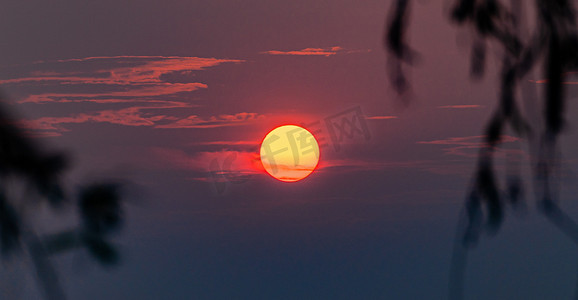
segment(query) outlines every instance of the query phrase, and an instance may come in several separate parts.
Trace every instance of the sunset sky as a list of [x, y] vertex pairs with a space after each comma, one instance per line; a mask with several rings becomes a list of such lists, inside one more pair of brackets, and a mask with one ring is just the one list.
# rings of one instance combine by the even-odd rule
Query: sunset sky
[[[80, 252], [57, 260], [70, 299], [443, 299], [446, 295], [455, 228], [481, 143], [484, 125], [494, 109], [499, 90], [496, 77], [499, 59], [490, 60], [487, 77], [476, 82], [469, 78], [469, 32], [457, 30], [447, 19], [447, 1], [416, 1], [410, 29], [411, 44], [420, 54], [419, 62], [410, 72], [412, 86], [410, 106], [402, 105], [388, 81], [382, 40], [391, 0], [291, 0], [53, 1], [30, 0], [5, 2], [0, 13], [0, 88], [17, 114], [20, 126], [47, 148], [67, 151], [74, 160], [66, 182], [73, 188], [84, 180], [99, 177], [121, 177], [137, 185], [138, 195], [127, 204], [127, 228], [115, 240], [122, 250], [123, 262], [116, 269], [99, 268]], [[496, 237], [484, 237], [472, 254], [467, 271], [466, 294], [475, 299], [508, 299], [514, 295], [524, 299], [569, 298], [575, 285], [577, 272], [576, 245], [536, 213], [531, 196], [525, 213], [507, 215], [503, 230]], [[301, 182], [279, 182], [265, 172], [259, 159], [260, 143], [270, 130], [285, 123], [302, 125], [318, 137], [321, 158], [317, 169]], [[567, 167], [560, 193], [565, 212], [578, 216], [578, 205], [573, 201], [578, 144], [573, 116], [578, 112], [572, 102], [578, 90], [569, 83], [569, 129], [562, 138], [562, 153]], [[498, 170], [506, 157], [527, 158], [525, 143], [508, 131], [497, 157]], [[331, 120], [348, 127], [342, 116], [357, 117], [356, 129], [336, 140], [330, 130]], [[24, 295], [35, 294], [35, 284], [24, 270]], [[541, 85], [538, 74], [528, 85]]]

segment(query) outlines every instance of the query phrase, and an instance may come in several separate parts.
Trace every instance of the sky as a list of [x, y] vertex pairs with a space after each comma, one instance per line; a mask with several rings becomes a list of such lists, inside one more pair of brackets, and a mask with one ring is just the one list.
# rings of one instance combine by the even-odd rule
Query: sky
[[[388, 81], [382, 39], [392, 0], [326, 0], [100, 1], [32, 1], [6, 2], [0, 12], [0, 87], [18, 117], [21, 128], [49, 149], [68, 152], [74, 162], [66, 176], [70, 189], [94, 178], [124, 178], [135, 188], [126, 209], [126, 229], [114, 239], [122, 251], [122, 263], [114, 268], [102, 268], [81, 251], [55, 259], [69, 299], [446, 299], [455, 228], [482, 142], [484, 125], [494, 110], [499, 91], [496, 76], [500, 59], [491, 59], [485, 79], [474, 81], [469, 78], [468, 33], [457, 29], [447, 20], [447, 1], [416, 1], [410, 28], [411, 45], [421, 54], [418, 64], [409, 71], [412, 87], [410, 105], [403, 106]], [[525, 212], [508, 215], [503, 229], [497, 236], [483, 238], [470, 257], [465, 277], [467, 299], [569, 299], [576, 284], [576, 245], [536, 212], [531, 196]], [[278, 182], [264, 171], [259, 158], [260, 143], [270, 130], [284, 124], [300, 124], [314, 133], [320, 143], [320, 165], [307, 179], [293, 183]], [[563, 137], [562, 148], [567, 174], [560, 188], [561, 204], [570, 215], [578, 213], [578, 206], [570, 200], [575, 190], [576, 135], [572, 122]], [[1, 288], [26, 298], [39, 296], [32, 272], [25, 261], [5, 268], [2, 275], [17, 282]], [[499, 171], [506, 158], [525, 157], [526, 143], [508, 132], [496, 157]], [[351, 131], [330, 134], [336, 123]], [[541, 87], [539, 73], [529, 85]], [[578, 93], [568, 84], [569, 100]], [[569, 120], [577, 110], [570, 103]]]

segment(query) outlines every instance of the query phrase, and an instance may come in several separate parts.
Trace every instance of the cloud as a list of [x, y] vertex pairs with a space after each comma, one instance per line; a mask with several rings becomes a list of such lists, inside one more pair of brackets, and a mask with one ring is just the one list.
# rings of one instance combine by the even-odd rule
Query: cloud
[[[539, 84], [544, 84], [548, 82], [548, 79], [544, 79], [542, 80], [528, 80], [531, 82]], [[577, 85], [578, 83], [578, 81], [564, 81], [561, 83], [565, 84], [570, 85]]]
[[185, 107], [182, 102], [161, 102], [161, 105], [150, 105], [136, 106], [115, 110], [105, 110], [88, 113], [83, 113], [62, 117], [44, 117], [33, 120], [22, 120], [20, 126], [25, 129], [31, 131], [44, 131], [40, 133], [31, 133], [32, 135], [49, 136], [59, 136], [63, 132], [71, 131], [64, 125], [87, 123], [106, 123], [127, 126], [147, 126], [157, 128], [215, 128], [219, 127], [244, 125], [251, 121], [260, 119], [264, 116], [254, 113], [241, 113], [233, 115], [222, 115], [203, 118], [196, 115], [181, 119], [171, 116], [148, 113], [145, 110], [156, 109], [178, 108]]
[[222, 149], [240, 151], [259, 152], [261, 145], [262, 140], [237, 140], [233, 141], [229, 140], [215, 140], [211, 141], [195, 142], [188, 144], [193, 147], [199, 151], [207, 151], [224, 150]]
[[331, 170], [331, 172], [335, 172], [344, 171], [342, 172], [377, 171], [386, 169], [401, 168], [416, 168], [424, 165], [430, 163], [430, 161], [383, 161], [369, 160], [350, 158], [335, 158], [333, 159], [325, 159], [319, 163], [319, 170], [323, 171], [327, 170]]
[[[544, 84], [548, 83], [549, 80], [547, 79], [541, 79], [537, 80], [527, 80], [530, 82], [538, 84]], [[574, 71], [570, 71], [572, 72], [566, 72], [563, 74], [565, 78], [573, 75], [578, 74], [578, 72]], [[562, 84], [574, 85], [578, 84], [578, 81], [563, 81]]]
[[438, 106], [438, 108], [445, 109], [475, 109], [482, 108], [485, 106], [479, 105], [448, 105], [444, 106]]
[[383, 120], [396, 119], [399, 117], [395, 116], [366, 116], [365, 119], [368, 120]]
[[212, 128], [230, 126], [235, 126], [248, 124], [248, 122], [258, 120], [264, 118], [264, 116], [256, 113], [248, 113], [245, 112], [232, 115], [223, 115], [215, 116], [208, 118], [202, 118], [196, 115], [192, 115], [188, 117], [169, 124], [160, 125], [154, 126], [157, 128]]
[[27, 136], [33, 138], [40, 138], [57, 137], [62, 135], [61, 133], [53, 131], [35, 131], [25, 130], [24, 133]]
[[[80, 93], [76, 92], [64, 93], [50, 93], [32, 94], [18, 102], [34, 102], [32, 103], [83, 101], [97, 98], [108, 97], [151, 97], [172, 95], [184, 92], [189, 92], [208, 87], [205, 83], [197, 82], [172, 82], [166, 79], [166, 76], [177, 74], [185, 74], [195, 71], [199, 71], [226, 63], [240, 63], [244, 60], [169, 56], [113, 56], [109, 57], [89, 57], [85, 58], [60, 60], [52, 62], [38, 62], [50, 65], [57, 64], [59, 70], [70, 70], [57, 72], [52, 70], [31, 72], [29, 76], [4, 79], [0, 80], [0, 84], [10, 85], [19, 84], [32, 84], [57, 87], [62, 90], [62, 86], [79, 86], [89, 88], [98, 87], [98, 92]], [[77, 70], [85, 70], [81, 72]]]
[[345, 51], [342, 47], [330, 47], [328, 48], [307, 48], [299, 50], [284, 51], [274, 50], [265, 51], [260, 53], [274, 55], [288, 55], [309, 56], [329, 56], [334, 55], [338, 53], [349, 53], [349, 51]]
[[[96, 61], [98, 62], [93, 70], [92, 75], [88, 74], [84, 76], [66, 76], [70, 74], [78, 74], [78, 72], [39, 72], [33, 73], [34, 76], [10, 79], [4, 80], [0, 80], [1, 84], [14, 83], [18, 83], [30, 81], [59, 81], [69, 84], [78, 82], [82, 83], [101, 84], [126, 84], [162, 82], [161, 77], [166, 74], [174, 72], [191, 71], [199, 71], [225, 63], [241, 63], [245, 60], [192, 57], [166, 56], [111, 56], [109, 57], [91, 57], [76, 59], [57, 60], [56, 63], [73, 63]], [[40, 62], [43, 63], [55, 63], [53, 62]]]
[[[171, 148], [154, 147], [150, 149], [157, 159], [150, 160], [163, 165], [177, 169], [189, 171], [194, 175], [191, 180], [207, 182], [223, 181], [234, 182], [245, 181], [254, 176], [265, 175], [267, 176], [260, 159], [259, 147], [243, 150], [237, 149], [233, 150], [226, 148], [209, 151], [199, 151], [195, 148], [195, 152]], [[413, 168], [431, 165], [432, 161], [403, 161], [399, 162], [387, 161], [371, 161], [350, 158], [344, 159], [325, 158], [319, 162], [315, 172], [345, 173], [374, 171], [397, 168]], [[222, 144], [233, 145], [250, 143], [254, 146], [255, 142], [240, 141], [226, 141], [228, 142], [202, 143], [206, 144]]]
[[[423, 141], [417, 142], [418, 144], [443, 145], [452, 146], [443, 149], [445, 154], [454, 155], [465, 157], [473, 158], [477, 157], [477, 150], [484, 147], [488, 147], [484, 140], [487, 136], [482, 135], [480, 136], [456, 137], [430, 141]], [[502, 144], [512, 143], [520, 140], [520, 138], [504, 135], [500, 137]], [[496, 148], [497, 152], [504, 152], [521, 154], [523, 150], [515, 149], [510, 149]]]
[[163, 115], [147, 114], [143, 110], [152, 109], [159, 109], [188, 107], [186, 104], [179, 102], [160, 101], [159, 103], [152, 103], [148, 105], [135, 106], [116, 110], [105, 110], [88, 113], [82, 113], [61, 117], [44, 117], [32, 120], [22, 120], [19, 125], [27, 130], [42, 131], [38, 133], [34, 133], [35, 135], [50, 136], [57, 136], [64, 132], [71, 130], [63, 125], [71, 124], [92, 123], [107, 123], [128, 126], [152, 126], [162, 120], [173, 120], [173, 117]]
[[208, 142], [203, 142], [193, 143], [197, 145], [212, 146], [253, 146], [260, 145], [261, 141], [210, 141]]
[[[98, 102], [100, 97], [129, 97], [128, 101], [134, 101], [134, 98], [154, 97], [171, 95], [183, 92], [191, 92], [199, 89], [209, 87], [205, 84], [199, 83], [158, 83], [158, 84], [143, 86], [136, 86], [131, 89], [123, 91], [113, 91], [97, 93], [48, 93], [36, 95], [31, 95], [18, 102], [21, 103], [27, 103], [66, 102]], [[116, 102], [123, 102], [123, 100], [116, 98]]]
[[104, 105], [111, 104], [129, 104], [129, 107], [99, 110], [91, 112], [80, 112], [66, 116], [50, 117], [22, 121], [21, 125], [34, 136], [57, 136], [70, 130], [70, 124], [93, 123], [107, 123], [128, 126], [147, 126], [159, 128], [205, 128], [238, 125], [254, 117], [252, 113], [244, 113], [203, 118], [195, 115], [182, 119], [159, 112], [159, 110], [190, 108], [198, 106], [187, 101], [177, 101], [175, 96], [208, 88], [208, 84], [200, 82], [190, 74], [195, 71], [200, 71], [226, 63], [240, 63], [244, 60], [192, 57], [166, 56], [103, 56], [51, 61], [40, 61], [35, 63], [35, 69], [26, 76], [0, 79], [0, 84], [9, 85], [31, 86], [40, 92], [23, 96], [18, 102], [38, 104], [53, 103], [76, 103], [87, 102]]
[[198, 152], [190, 154], [181, 149], [176, 149], [157, 147], [151, 148], [151, 153], [160, 159], [154, 161], [161, 161], [164, 167], [170, 166], [171, 168], [193, 171], [199, 175], [189, 179], [200, 181], [215, 181], [222, 182], [227, 181], [232, 182], [244, 180], [254, 175], [261, 174], [265, 172], [260, 161], [259, 153], [252, 151], [237, 151], [223, 150], [210, 152], [206, 151]]
[[[453, 137], [445, 139], [430, 141], [425, 141], [417, 142], [420, 144], [425, 144], [448, 145], [481, 145], [485, 144], [482, 139], [487, 137], [483, 135], [478, 136], [458, 137]], [[510, 136], [503, 135], [501, 138], [502, 143], [512, 142], [520, 140], [519, 138]]]

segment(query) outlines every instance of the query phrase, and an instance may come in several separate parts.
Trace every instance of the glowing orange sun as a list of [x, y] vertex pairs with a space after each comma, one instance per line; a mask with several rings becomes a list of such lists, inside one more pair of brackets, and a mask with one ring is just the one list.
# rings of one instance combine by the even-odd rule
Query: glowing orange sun
[[315, 169], [319, 160], [319, 147], [315, 138], [310, 132], [303, 128], [295, 125], [285, 125], [276, 128], [268, 133], [261, 144], [260, 153], [261, 161], [266, 171], [273, 177], [281, 181], [288, 182], [293, 182], [301, 180], [311, 174]]

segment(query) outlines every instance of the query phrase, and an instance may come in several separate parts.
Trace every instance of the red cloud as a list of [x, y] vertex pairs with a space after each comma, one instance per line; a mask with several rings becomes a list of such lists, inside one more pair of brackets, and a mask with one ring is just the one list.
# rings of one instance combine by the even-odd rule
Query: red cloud
[[[206, 172], [206, 177], [201, 177], [205, 180], [209, 179], [212, 174], [209, 172], [226, 172], [230, 174], [234, 173], [239, 174], [254, 174], [263, 173], [264, 170], [261, 164], [259, 154], [255, 152], [239, 151], [227, 151], [227, 150], [212, 152], [198, 152], [193, 155], [187, 153], [180, 149], [174, 149], [155, 147], [150, 150], [163, 161], [170, 164], [173, 168]], [[224, 161], [228, 161], [227, 165]]]
[[197, 145], [216, 146], [255, 146], [260, 145], [260, 141], [210, 141], [208, 142], [203, 142], [193, 143]]
[[0, 84], [31, 84], [38, 83], [60, 85], [99, 85], [100, 93], [47, 93], [30, 95], [19, 102], [32, 102], [37, 103], [70, 100], [85, 100], [100, 97], [145, 97], [169, 95], [184, 92], [190, 92], [202, 88], [207, 88], [206, 84], [197, 82], [183, 83], [174, 83], [163, 80], [163, 76], [172, 73], [198, 71], [225, 63], [239, 63], [243, 60], [190, 57], [162, 56], [115, 56], [111, 57], [92, 57], [77, 59], [60, 60], [56, 62], [61, 64], [72, 63], [81, 63], [89, 61], [99, 61], [103, 66], [93, 71], [79, 75], [77, 71], [65, 72], [42, 71], [34, 72], [30, 76], [25, 77], [0, 80]]
[[[91, 122], [96, 123], [107, 123], [128, 126], [149, 126], [157, 128], [211, 128], [243, 125], [250, 121], [260, 119], [264, 116], [253, 113], [241, 113], [233, 115], [223, 115], [206, 118], [202, 118], [195, 115], [180, 120], [174, 117], [163, 115], [154, 115], [145, 113], [143, 110], [176, 108], [189, 107], [185, 104], [180, 102], [159, 101], [157, 105], [147, 105], [137, 106], [116, 110], [106, 110], [89, 113], [84, 113], [63, 117], [45, 117], [33, 120], [25, 120], [21, 122], [21, 126], [26, 129], [34, 131], [45, 131], [40, 133], [31, 133], [35, 135], [50, 136], [58, 136], [62, 133], [70, 130], [63, 125], [70, 124], [78, 124]], [[167, 121], [172, 123], [166, 124], [158, 124]]]
[[[243, 60], [191, 57], [165, 56], [113, 56], [111, 57], [92, 57], [44, 62], [36, 62], [40, 64], [58, 64], [58, 72], [42, 70], [31, 72], [29, 76], [0, 80], [0, 84], [13, 84], [40, 85], [44, 87], [57, 89], [59, 92], [45, 92], [28, 95], [18, 102], [39, 103], [56, 102], [60, 103], [79, 102], [90, 102], [103, 104], [118, 103], [143, 103], [138, 105], [119, 109], [74, 114], [62, 117], [46, 117], [22, 122], [22, 126], [30, 130], [30, 134], [36, 136], [57, 136], [69, 130], [66, 125], [91, 122], [116, 124], [127, 126], [148, 126], [162, 128], [181, 128], [188, 125], [200, 128], [228, 126], [232, 124], [240, 124], [256, 116], [249, 113], [243, 113], [231, 116], [227, 115], [202, 119], [196, 116], [182, 120], [178, 118], [155, 113], [155, 109], [189, 108], [196, 106], [186, 102], [173, 101], [173, 95], [208, 88], [207, 84], [199, 82], [167, 82], [167, 75], [197, 71], [227, 63], [239, 63]], [[66, 86], [71, 86], [70, 92], [66, 91]]]
[[[549, 80], [547, 79], [541, 79], [537, 80], [527, 80], [530, 82], [539, 84], [543, 84], [548, 83]], [[573, 71], [571, 72], [566, 72], [563, 74], [565, 78], [573, 75], [578, 74], [578, 72]], [[578, 81], [564, 81], [561, 83], [565, 84], [574, 85], [578, 84]]]
[[[178, 169], [182, 169], [200, 172], [197, 176], [189, 179], [193, 180], [206, 182], [215, 181], [227, 181], [231, 182], [240, 179], [247, 179], [248, 176], [253, 176], [261, 174], [266, 174], [261, 162], [258, 148], [251, 150], [235, 150], [203, 151], [190, 154], [181, 149], [174, 149], [155, 147], [150, 150], [160, 159], [155, 161], [161, 161], [164, 167], [169, 166]], [[350, 159], [323, 159], [317, 167], [315, 172], [323, 172], [327, 169], [332, 169], [331, 173], [338, 172], [366, 171], [375, 170], [380, 170], [390, 168], [413, 168], [430, 164], [432, 162], [426, 161], [390, 162], [368, 161]], [[241, 141], [237, 142], [226, 141], [226, 144], [231, 144], [246, 143]], [[219, 144], [219, 142], [214, 142], [214, 144]]]
[[366, 116], [365, 119], [368, 120], [386, 120], [399, 118], [396, 116]]
[[265, 54], [276, 55], [286, 55], [309, 56], [329, 56], [334, 55], [343, 50], [343, 48], [336, 46], [338, 47], [322, 48], [306, 48], [301, 50], [285, 51], [272, 50], [263, 52], [261, 52]]
[[42, 133], [43, 135], [56, 136], [58, 132], [70, 131], [62, 125], [67, 124], [77, 124], [90, 122], [115, 124], [129, 126], [153, 126], [156, 122], [173, 118], [161, 115], [148, 116], [141, 111], [148, 109], [171, 108], [187, 107], [185, 103], [177, 102], [161, 101], [159, 105], [137, 106], [116, 110], [105, 110], [92, 113], [82, 113], [64, 117], [44, 117], [33, 120], [25, 120], [21, 122], [21, 126], [29, 130], [52, 131], [52, 133]]
[[445, 106], [438, 106], [438, 108], [451, 109], [472, 109], [485, 107], [481, 105], [447, 105]]
[[[88, 74], [85, 76], [65, 76], [75, 72], [35, 72], [33, 76], [12, 79], [0, 80], [0, 84], [21, 83], [30, 81], [34, 82], [41, 81], [58, 81], [64, 84], [73, 84], [77, 83], [94, 84], [117, 84], [117, 85], [141, 83], [155, 83], [162, 82], [161, 76], [172, 72], [193, 71], [197, 71], [227, 63], [233, 62], [237, 63], [244, 62], [243, 60], [191, 57], [163, 56], [114, 56], [110, 57], [91, 57], [78, 59], [58, 60], [59, 63], [80, 62], [99, 60], [109, 64], [95, 71], [92, 75]], [[121, 66], [116, 67], [107, 67], [110, 63]], [[124, 64], [130, 64], [130, 66], [122, 66]]]
[[248, 113], [244, 112], [233, 115], [224, 115], [214, 116], [207, 119], [202, 118], [196, 115], [192, 115], [187, 118], [179, 120], [170, 124], [158, 125], [157, 124], [156, 128], [212, 128], [230, 126], [243, 125], [248, 123], [246, 122], [257, 120], [265, 117], [256, 113]]
[[[126, 91], [116, 91], [97, 93], [50, 93], [35, 95], [31, 95], [18, 102], [21, 103], [27, 103], [64, 102], [97, 102], [101, 99], [94, 99], [98, 97], [129, 97], [133, 98], [138, 97], [149, 97], [170, 95], [182, 92], [189, 92], [208, 87], [206, 84], [198, 83], [159, 83], [157, 84], [142, 86], [136, 86]], [[123, 100], [115, 99], [118, 102], [124, 102]]]

